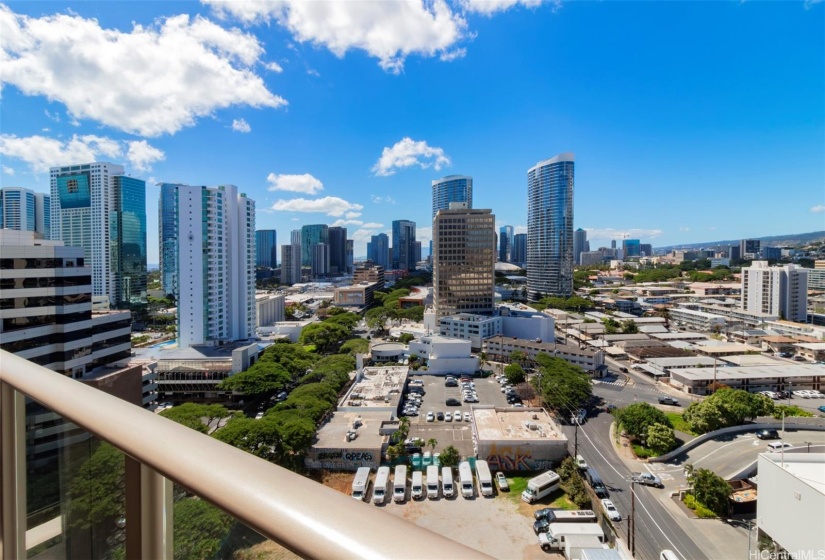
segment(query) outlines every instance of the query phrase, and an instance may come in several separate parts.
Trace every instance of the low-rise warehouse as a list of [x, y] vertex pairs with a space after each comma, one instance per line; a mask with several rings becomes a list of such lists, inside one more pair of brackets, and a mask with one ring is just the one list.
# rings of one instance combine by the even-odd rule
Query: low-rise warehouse
[[542, 408], [500, 408], [492, 406], [474, 406], [472, 410], [472, 427], [477, 446], [477, 458], [486, 460], [493, 471], [533, 471], [544, 470], [557, 466], [567, 454], [567, 439], [556, 422]]

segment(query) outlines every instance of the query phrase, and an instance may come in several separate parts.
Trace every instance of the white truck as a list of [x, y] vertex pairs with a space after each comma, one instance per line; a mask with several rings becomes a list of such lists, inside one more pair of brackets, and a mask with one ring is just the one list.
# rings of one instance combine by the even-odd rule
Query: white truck
[[359, 467], [352, 484], [352, 498], [362, 501], [366, 499], [371, 469], [368, 467]]
[[434, 465], [428, 465], [426, 473], [426, 486], [428, 499], [437, 499], [439, 496], [439, 468]]
[[412, 473], [411, 496], [414, 499], [418, 499], [423, 498], [424, 494], [423, 477], [421, 471], [415, 471]]
[[442, 493], [445, 498], [452, 498], [455, 494], [455, 487], [453, 481], [453, 477], [452, 468], [448, 466], [444, 466], [441, 470], [442, 474]]
[[464, 461], [459, 464], [459, 478], [462, 496], [465, 498], [474, 498], [474, 484], [472, 470], [468, 461]]
[[383, 466], [378, 469], [374, 484], [373, 497], [373, 504], [384, 504], [389, 488], [389, 484], [390, 468], [387, 466]]
[[550, 470], [529, 480], [526, 487], [521, 496], [522, 500], [528, 503], [532, 503], [548, 495], [557, 490], [560, 486], [560, 476], [552, 470]]
[[483, 496], [492, 496], [494, 492], [492, 477], [487, 461], [483, 460], [476, 460], [476, 472], [479, 482], [480, 491]]
[[566, 551], [569, 546], [574, 545], [579, 548], [584, 540], [596, 544], [595, 548], [600, 548], [605, 541], [604, 533], [599, 524], [593, 523], [551, 523], [548, 528], [547, 532], [539, 533], [538, 538], [542, 550], [547, 551], [555, 550], [560, 551]]
[[402, 502], [406, 499], [407, 483], [407, 469], [406, 465], [397, 465], [395, 468], [393, 482], [393, 500], [398, 503]]

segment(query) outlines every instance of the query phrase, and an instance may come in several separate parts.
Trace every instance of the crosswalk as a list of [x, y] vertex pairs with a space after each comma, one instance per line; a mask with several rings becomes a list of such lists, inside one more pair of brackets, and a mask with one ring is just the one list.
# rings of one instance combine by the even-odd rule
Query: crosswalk
[[604, 380], [594, 379], [593, 382], [594, 384], [611, 385], [619, 387], [622, 387], [626, 385], [627, 381], [626, 379], [612, 381], [608, 381]]

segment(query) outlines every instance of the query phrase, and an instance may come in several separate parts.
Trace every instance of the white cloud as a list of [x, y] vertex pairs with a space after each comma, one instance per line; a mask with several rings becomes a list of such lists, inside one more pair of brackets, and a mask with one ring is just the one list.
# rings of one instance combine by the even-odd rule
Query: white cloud
[[319, 199], [311, 199], [299, 198], [288, 200], [278, 200], [271, 208], [276, 211], [286, 211], [312, 213], [321, 213], [335, 217], [339, 217], [350, 211], [359, 211], [363, 209], [362, 205], [349, 202], [338, 197], [327, 196]]
[[347, 212], [344, 218], [351, 219], [357, 218], [361, 216], [361, 212]]
[[279, 73], [283, 72], [283, 69], [281, 65], [276, 62], [272, 61], [271, 62], [265, 63], [264, 66], [267, 70], [269, 70], [273, 72]]
[[127, 142], [128, 148], [126, 154], [126, 158], [137, 172], [142, 172], [150, 169], [153, 163], [164, 160], [165, 156], [164, 152], [148, 144], [144, 139], [140, 141], [133, 141]]
[[91, 135], [73, 135], [68, 141], [42, 136], [18, 137], [14, 135], [2, 134], [0, 138], [0, 154], [26, 162], [35, 173], [46, 172], [53, 166], [80, 163], [89, 163], [103, 158], [116, 158], [125, 157], [133, 166], [135, 170], [140, 172], [148, 170], [154, 162], [163, 160], [165, 156], [162, 151], [148, 144], [145, 140], [139, 141], [119, 142], [110, 138]]
[[339, 219], [329, 225], [333, 227], [343, 227], [349, 225], [363, 226], [363, 221], [359, 220], [349, 219]]
[[428, 245], [432, 238], [432, 226], [426, 227], [416, 227], [416, 241], [421, 242], [423, 246]]
[[525, 226], [514, 226], [514, 235], [519, 234], [526, 234], [527, 232], [527, 227]]
[[232, 130], [243, 133], [248, 133], [251, 131], [251, 127], [245, 119], [241, 118], [242, 119], [233, 119], [232, 126]]
[[3, 165], [2, 168], [2, 172], [7, 175], [13, 176], [15, 173], [14, 169], [10, 167]]
[[681, 232], [686, 232], [690, 231], [690, 227], [680, 227], [677, 229]]
[[399, 169], [417, 165], [423, 169], [432, 167], [436, 170], [440, 170], [442, 166], [450, 165], [451, 161], [442, 148], [429, 146], [425, 141], [415, 141], [408, 137], [404, 138], [391, 147], [385, 147], [380, 157], [372, 169], [374, 174], [380, 176], [391, 176]]
[[306, 70], [306, 73], [311, 76], [316, 77], [320, 77], [320, 73], [316, 70], [311, 68]]
[[45, 112], [46, 117], [55, 122], [60, 122], [61, 120], [60, 116], [57, 112], [53, 113], [47, 110], [49, 109], [44, 109], [44, 114]]
[[453, 12], [445, 0], [398, 0], [390, 2], [339, 1], [319, 2], [300, 0], [263, 0], [255, 2], [239, 2], [223, 0], [201, 0], [212, 7], [220, 17], [231, 16], [247, 24], [274, 21], [288, 30], [297, 41], [327, 48], [337, 56], [342, 57], [351, 49], [362, 50], [379, 60], [379, 65], [385, 70], [396, 74], [401, 72], [406, 57], [413, 54], [429, 57], [450, 52], [453, 46], [465, 37], [466, 22], [460, 14]]
[[267, 180], [270, 184], [269, 191], [284, 191], [315, 195], [324, 189], [322, 182], [310, 174], [295, 175], [270, 173], [267, 177]]
[[41, 95], [65, 105], [71, 122], [80, 119], [90, 119], [126, 132], [147, 136], [174, 133], [185, 127], [194, 125], [197, 118], [212, 114], [215, 110], [235, 105], [276, 108], [286, 104], [284, 99], [270, 92], [262, 79], [252, 69], [265, 51], [256, 37], [236, 29], [226, 29], [200, 16], [192, 18], [185, 14], [162, 19], [148, 26], [135, 24], [131, 32], [102, 28], [97, 20], [69, 14], [59, 14], [34, 18], [14, 13], [6, 6], [0, 5], [0, 33], [3, 37], [0, 52], [3, 83], [13, 85], [26, 95]]
[[821, 205], [816, 205], [810, 208], [810, 212], [815, 213], [821, 213], [825, 212], [825, 205], [819, 204]]
[[389, 204], [396, 204], [396, 202], [390, 195], [384, 196], [370, 195], [372, 202], [378, 204], [384, 203]]
[[498, 12], [505, 11], [515, 6], [519, 5], [527, 7], [534, 8], [542, 4], [542, 0], [461, 0], [461, 5], [469, 12], [479, 13], [487, 16], [491, 16]]
[[363, 224], [364, 229], [365, 228], [374, 229], [380, 229], [384, 227], [384, 225], [380, 223], [374, 222], [368, 222]]

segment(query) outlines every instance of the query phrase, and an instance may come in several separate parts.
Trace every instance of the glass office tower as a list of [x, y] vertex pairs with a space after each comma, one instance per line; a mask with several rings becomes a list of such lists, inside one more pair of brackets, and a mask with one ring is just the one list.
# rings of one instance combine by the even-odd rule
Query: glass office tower
[[563, 153], [537, 164], [528, 171], [528, 221], [526, 265], [528, 298], [533, 302], [547, 296], [569, 297], [573, 290], [573, 199], [574, 177], [574, 153]]
[[256, 230], [256, 266], [266, 268], [275, 268], [277, 265], [277, 237], [276, 230]]
[[444, 210], [449, 209], [450, 202], [463, 202], [467, 203], [467, 208], [472, 208], [472, 196], [473, 180], [470, 176], [450, 175], [440, 179], [432, 181], [432, 219], [434, 220], [438, 210]]
[[111, 265], [113, 273], [113, 283], [114, 305], [119, 308], [127, 308], [147, 305], [147, 242], [146, 219], [146, 190], [144, 181], [126, 176], [116, 176], [113, 183], [114, 189], [115, 209], [110, 218], [111, 246]]

